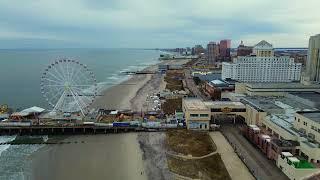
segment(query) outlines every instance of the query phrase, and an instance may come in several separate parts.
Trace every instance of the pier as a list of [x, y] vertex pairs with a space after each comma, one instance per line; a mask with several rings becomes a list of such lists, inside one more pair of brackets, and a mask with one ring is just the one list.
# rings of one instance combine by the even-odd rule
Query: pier
[[155, 74], [158, 72], [150, 71], [126, 71], [121, 73], [129, 75], [140, 74]]
[[103, 134], [112, 133], [129, 132], [144, 131], [144, 129], [136, 127], [106, 127], [84, 126], [53, 126], [32, 126], [30, 127], [1, 127], [0, 130], [0, 135], [68, 135], [89, 134]]
[[[1, 127], [0, 130], [0, 136], [7, 135], [75, 135], [88, 134], [92, 135], [97, 134], [121, 133], [132, 132], [139, 132], [146, 131], [144, 132], [157, 131], [163, 131], [170, 128], [154, 128], [132, 127], [108, 127], [86, 126], [32, 126], [30, 127]], [[177, 127], [180, 128], [182, 127]]]

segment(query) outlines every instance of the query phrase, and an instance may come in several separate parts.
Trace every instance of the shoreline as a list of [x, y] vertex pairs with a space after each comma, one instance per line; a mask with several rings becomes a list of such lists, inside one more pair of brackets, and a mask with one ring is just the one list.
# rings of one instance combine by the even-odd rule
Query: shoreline
[[[32, 162], [33, 174], [33, 179], [113, 179], [130, 179], [134, 180], [155, 179], [171, 179], [172, 175], [168, 169], [165, 151], [163, 143], [164, 133], [125, 133], [123, 134], [115, 134], [88, 136], [84, 135], [67, 137], [68, 141], [86, 141], [84, 143], [53, 145], [45, 146], [30, 156]], [[103, 108], [108, 109], [126, 110], [130, 109], [136, 111], [145, 110], [146, 97], [152, 93], [157, 93], [165, 89], [164, 75], [154, 74], [131, 75], [128, 79], [116, 85], [110, 87], [102, 91], [103, 96], [97, 98], [91, 107], [97, 109]], [[184, 64], [189, 60], [171, 60], [169, 61], [162, 61], [146, 68], [143, 70], [157, 71], [159, 64]], [[44, 165], [43, 162], [49, 162]]]
[[[156, 74], [141, 74], [137, 75], [133, 75], [126, 80], [116, 85], [109, 87], [100, 93], [104, 96], [97, 97], [93, 104], [92, 103], [91, 108], [100, 109], [100, 108], [109, 109], [126, 110], [130, 109], [136, 111], [147, 110], [144, 106], [146, 100], [146, 96], [152, 93], [157, 93], [160, 91], [165, 89], [166, 84], [163, 79], [164, 79], [162, 75]], [[149, 66], [142, 70], [154, 71], [156, 72], [158, 68], [158, 65], [163, 64], [173, 65], [180, 64], [184, 64], [190, 60], [173, 60], [161, 61], [158, 63]]]

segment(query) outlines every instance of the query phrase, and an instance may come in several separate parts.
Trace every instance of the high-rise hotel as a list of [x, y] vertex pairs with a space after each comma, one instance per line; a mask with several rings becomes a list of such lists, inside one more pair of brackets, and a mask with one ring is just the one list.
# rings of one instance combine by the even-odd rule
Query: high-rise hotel
[[300, 81], [302, 63], [295, 63], [293, 58], [285, 56], [278, 57], [274, 56], [274, 51], [273, 46], [269, 43], [263, 40], [254, 46], [252, 55], [248, 56], [240, 56], [235, 59], [233, 63], [229, 63], [225, 62], [222, 65], [222, 79], [226, 79], [228, 78], [240, 81], [241, 82], [287, 82]]
[[320, 34], [313, 36], [310, 37], [309, 42], [309, 46], [307, 64], [307, 76], [309, 81], [314, 82], [320, 82]]

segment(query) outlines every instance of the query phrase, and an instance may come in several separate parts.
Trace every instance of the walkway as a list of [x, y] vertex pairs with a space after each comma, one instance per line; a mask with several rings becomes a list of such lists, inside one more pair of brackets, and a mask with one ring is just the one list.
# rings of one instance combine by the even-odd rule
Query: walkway
[[213, 155], [219, 153], [216, 151], [214, 152], [212, 152], [206, 155], [198, 157], [190, 156], [192, 155], [188, 156], [177, 154], [175, 154], [171, 153], [167, 152], [166, 151], [167, 155], [177, 158], [185, 160], [197, 160], [209, 157]]
[[[260, 180], [268, 180], [272, 179], [281, 180], [286, 180], [288, 179], [275, 164], [273, 161], [267, 159], [267, 158], [258, 148], [251, 144], [248, 140], [244, 138], [240, 132], [240, 131], [237, 126], [225, 125], [223, 125], [221, 129], [221, 130], [224, 135], [232, 145], [232, 146], [236, 148], [236, 150], [240, 157], [241, 157], [255, 177], [256, 177]], [[215, 143], [218, 144], [220, 143]]]
[[217, 132], [211, 132], [209, 133], [211, 138], [212, 138], [215, 143], [217, 147], [217, 152], [220, 153], [222, 161], [223, 161], [226, 168], [229, 174], [233, 180], [252, 180], [256, 179], [252, 176], [247, 168], [239, 158], [236, 154], [233, 149], [224, 137], [220, 132], [216, 131]]

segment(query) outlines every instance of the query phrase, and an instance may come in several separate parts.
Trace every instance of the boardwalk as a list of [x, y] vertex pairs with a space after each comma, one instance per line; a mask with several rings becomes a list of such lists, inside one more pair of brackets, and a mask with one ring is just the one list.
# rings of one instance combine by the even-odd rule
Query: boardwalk
[[213, 140], [217, 146], [217, 151], [221, 156], [221, 158], [224, 163], [227, 170], [229, 174], [233, 180], [252, 180], [256, 179], [252, 176], [247, 168], [239, 158], [236, 154], [233, 149], [224, 137], [220, 132], [210, 132], [210, 135]]
[[273, 179], [282, 180], [286, 180], [288, 179], [281, 171], [276, 165], [273, 161], [267, 159], [267, 158], [259, 149], [254, 146], [241, 135], [238, 128], [233, 126], [229, 126], [225, 125], [227, 126], [223, 126], [221, 130], [225, 137], [227, 137], [229, 142], [234, 146], [235, 146], [238, 153], [244, 160], [246, 164], [253, 173], [254, 175], [255, 176], [261, 180], [268, 180]]

